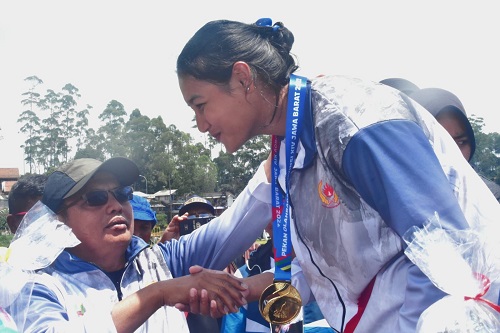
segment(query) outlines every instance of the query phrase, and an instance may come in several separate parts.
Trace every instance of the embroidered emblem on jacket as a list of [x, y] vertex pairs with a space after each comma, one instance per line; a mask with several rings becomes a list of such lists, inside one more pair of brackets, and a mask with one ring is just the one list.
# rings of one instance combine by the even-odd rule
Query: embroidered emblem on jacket
[[85, 314], [86, 310], [83, 304], [81, 304], [80, 307], [81, 308], [77, 311], [77, 315], [81, 317], [82, 316]]
[[333, 188], [330, 184], [326, 183], [323, 186], [323, 181], [320, 181], [318, 185], [318, 193], [324, 207], [330, 208], [334, 208], [338, 206], [339, 204], [339, 200], [338, 196]]

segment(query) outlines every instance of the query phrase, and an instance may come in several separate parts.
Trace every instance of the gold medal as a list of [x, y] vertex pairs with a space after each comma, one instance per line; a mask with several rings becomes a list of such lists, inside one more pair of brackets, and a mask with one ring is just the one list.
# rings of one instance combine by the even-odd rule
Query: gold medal
[[284, 281], [274, 281], [272, 285], [268, 286], [261, 294], [259, 302], [259, 309], [261, 314], [267, 321], [273, 324], [286, 324], [291, 322], [300, 312], [301, 306], [302, 304], [300, 295], [296, 288], [292, 286], [290, 282]]

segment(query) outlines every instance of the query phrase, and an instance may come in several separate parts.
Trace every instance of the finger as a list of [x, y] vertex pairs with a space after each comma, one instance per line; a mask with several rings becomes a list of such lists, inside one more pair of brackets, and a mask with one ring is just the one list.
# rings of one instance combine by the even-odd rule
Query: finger
[[211, 300], [210, 305], [210, 316], [213, 318], [219, 318], [229, 313], [229, 311], [228, 309], [224, 307], [224, 312], [220, 312], [216, 301], [215, 300]]
[[227, 314], [231, 312], [230, 310], [223, 301], [222, 299], [216, 296], [216, 298], [210, 300], [209, 307], [210, 316], [217, 318], [220, 316]]
[[239, 281], [235, 279], [231, 278], [223, 282], [216, 291], [216, 296], [211, 298], [221, 302], [223, 306], [219, 305], [219, 311], [224, 312], [230, 311], [231, 312], [237, 312], [239, 307], [247, 303], [245, 298], [247, 287]]
[[195, 266], [191, 266], [189, 269], [190, 274], [195, 274], [199, 273], [203, 271], [203, 267], [202, 267], [198, 265], [193, 265]]
[[200, 299], [198, 293], [198, 292], [195, 288], [191, 288], [189, 292], [189, 312], [196, 313], [194, 314], [199, 314], [200, 312]]
[[242, 292], [246, 291], [248, 288], [248, 284], [244, 283], [242, 279], [230, 274], [226, 274], [223, 278], [223, 284], [228, 288], [234, 288]]
[[245, 298], [249, 293], [248, 285], [242, 281], [243, 279], [238, 278], [233, 275], [226, 274], [222, 285], [222, 289], [225, 295], [227, 295], [235, 300], [238, 307], [247, 303]]
[[199, 279], [196, 285], [199, 288], [206, 289], [208, 292], [209, 299], [217, 301], [218, 311], [224, 313], [228, 311], [235, 312], [241, 305], [246, 304], [245, 296], [248, 295], [248, 286], [241, 280], [232, 275], [220, 271], [216, 271], [208, 269], [202, 269], [199, 267], [194, 266], [189, 269], [200, 272], [189, 276]]
[[208, 294], [207, 290], [203, 289], [201, 291], [201, 296], [199, 306], [200, 309], [200, 313], [204, 315], [209, 315], [211, 314], [210, 305], [211, 302], [208, 296]]

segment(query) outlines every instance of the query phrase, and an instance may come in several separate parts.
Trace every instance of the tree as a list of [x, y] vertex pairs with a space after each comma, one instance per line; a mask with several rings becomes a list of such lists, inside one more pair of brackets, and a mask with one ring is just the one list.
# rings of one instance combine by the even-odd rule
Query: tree
[[[22, 94], [24, 110], [19, 117], [20, 131], [28, 137], [23, 146], [26, 161], [30, 166], [30, 172], [46, 172], [53, 170], [70, 157], [71, 147], [76, 146], [75, 158], [87, 157], [102, 160], [115, 156], [128, 157], [137, 164], [142, 175], [146, 177], [150, 194], [163, 189], [177, 189], [176, 196], [183, 196], [215, 191], [239, 194], [256, 171], [262, 161], [266, 159], [270, 152], [270, 137], [262, 135], [251, 139], [235, 153], [231, 154], [226, 153], [222, 145], [207, 134], [204, 143], [195, 143], [190, 134], [180, 131], [173, 123], [167, 126], [160, 116], [151, 119], [141, 113], [139, 109], [133, 110], [128, 118], [124, 105], [116, 100], [111, 100], [99, 116], [101, 123], [97, 130], [90, 128], [88, 118], [93, 106], [87, 105], [84, 109], [78, 108], [78, 101], [81, 96], [77, 88], [71, 84], [65, 85], [59, 93], [48, 88], [43, 98], [37, 90], [43, 82], [34, 75], [25, 79], [31, 84], [29, 90]], [[473, 115], [470, 120], [476, 135], [477, 149], [472, 162], [476, 170], [488, 178], [500, 183], [500, 133], [483, 133], [484, 122], [482, 118]]]
[[61, 147], [62, 133], [61, 119], [62, 113], [60, 107], [60, 94], [49, 88], [46, 93], [40, 101], [40, 106], [42, 110], [49, 113], [41, 120], [41, 129], [42, 137], [41, 150], [47, 152], [47, 156], [37, 155], [37, 162], [41, 164], [45, 170], [50, 167], [60, 165], [61, 161], [59, 153], [59, 147]]
[[63, 126], [62, 131], [62, 140], [60, 140], [58, 149], [61, 155], [64, 162], [68, 162], [68, 154], [71, 150], [69, 143], [70, 139], [74, 137], [76, 133], [75, 125], [77, 112], [75, 108], [77, 104], [76, 98], [82, 97], [80, 96], [78, 88], [68, 83], [62, 89], [64, 93], [60, 95], [60, 99], [61, 125]]
[[150, 156], [151, 152], [154, 148], [154, 143], [155, 139], [154, 134], [150, 129], [151, 121], [149, 117], [141, 115], [140, 110], [135, 109], [131, 114], [127, 122], [124, 127], [122, 140], [125, 144], [126, 149], [126, 155], [136, 163], [141, 171], [141, 173], [145, 169], [149, 162], [151, 157]]
[[40, 94], [34, 90], [38, 86], [44, 82], [36, 76], [31, 76], [24, 79], [29, 82], [31, 86], [28, 91], [21, 95], [26, 97], [21, 100], [21, 105], [28, 107], [20, 115], [17, 122], [23, 124], [20, 129], [20, 132], [28, 136], [25, 143], [20, 147], [24, 149], [25, 159], [29, 166], [29, 173], [35, 172], [35, 168], [37, 152], [40, 148], [41, 143], [40, 128], [40, 119], [35, 112], [35, 108], [39, 106], [40, 100]]
[[67, 161], [73, 146], [73, 140], [77, 138], [77, 148], [81, 149], [94, 134], [88, 128], [88, 109], [92, 108], [89, 104], [85, 110], [77, 111], [78, 100], [81, 96], [77, 87], [69, 83], [62, 87], [61, 91], [57, 92], [48, 88], [44, 96], [39, 93], [35, 89], [44, 82], [36, 76], [30, 76], [25, 79], [31, 86], [28, 91], [22, 94], [23, 98], [21, 102], [23, 106], [27, 107], [20, 115], [17, 122], [21, 124], [20, 132], [26, 134], [27, 138], [22, 146], [25, 154], [25, 160], [29, 165], [30, 172], [46, 172]]
[[472, 115], [469, 119], [475, 134], [476, 142], [476, 150], [471, 163], [478, 172], [498, 184], [500, 184], [500, 134], [495, 132], [487, 134], [483, 132], [484, 122], [483, 118]]
[[98, 117], [104, 124], [98, 129], [97, 133], [102, 136], [103, 142], [102, 148], [106, 157], [107, 158], [115, 156], [125, 156], [126, 150], [124, 143], [122, 141], [123, 133], [123, 129], [125, 122], [125, 117], [127, 114], [122, 103], [112, 99], [107, 106]]
[[89, 144], [91, 136], [95, 135], [94, 130], [89, 128], [89, 124], [88, 117], [92, 108], [90, 104], [86, 108], [76, 113], [76, 123], [74, 128], [74, 132], [76, 139], [76, 149], [77, 151], [85, 147]]
[[218, 190], [222, 192], [228, 191], [235, 194], [240, 193], [257, 170], [261, 162], [268, 158], [270, 151], [270, 137], [265, 135], [252, 138], [246, 142], [238, 151], [233, 154], [229, 154], [221, 150], [218, 157], [214, 159], [218, 170]]

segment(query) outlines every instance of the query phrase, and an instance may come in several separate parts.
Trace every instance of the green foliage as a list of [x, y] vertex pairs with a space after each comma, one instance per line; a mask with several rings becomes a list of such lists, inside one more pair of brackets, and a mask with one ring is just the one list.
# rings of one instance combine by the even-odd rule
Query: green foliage
[[162, 227], [163, 230], [166, 226], [167, 226], [170, 221], [168, 221], [167, 216], [166, 214], [162, 213], [157, 213], [156, 217], [157, 219], [157, 225]]
[[[98, 117], [102, 122], [98, 129], [88, 127], [88, 116], [92, 108], [89, 104], [82, 108], [78, 108], [79, 93], [77, 88], [70, 84], [65, 85], [59, 93], [48, 88], [43, 96], [37, 91], [44, 82], [35, 76], [25, 79], [30, 85], [29, 90], [23, 94], [22, 104], [24, 108], [18, 119], [20, 130], [27, 138], [23, 146], [26, 161], [30, 166], [29, 173], [39, 173], [50, 172], [69, 159], [88, 157], [102, 160], [114, 156], [126, 156], [137, 164], [141, 173], [147, 180], [149, 194], [166, 189], [175, 189], [177, 198], [195, 194], [210, 192], [228, 192], [238, 195], [270, 152], [270, 137], [262, 135], [251, 139], [233, 154], [226, 153], [221, 144], [208, 136], [204, 143], [195, 143], [190, 134], [180, 131], [174, 124], [166, 125], [161, 117], [151, 119], [141, 114], [140, 109], [135, 109], [128, 115], [124, 105], [112, 99]], [[483, 133], [483, 118], [472, 116], [471, 121], [476, 135], [477, 147], [473, 162], [476, 170], [488, 178], [500, 183], [500, 133]], [[142, 177], [134, 185], [137, 190], [145, 191], [145, 183]], [[219, 150], [218, 157], [212, 159], [212, 150]], [[76, 147], [76, 152], [71, 155], [71, 147]], [[163, 215], [159, 213], [159, 218], [163, 220]], [[165, 215], [165, 225], [169, 222]]]
[[42, 173], [48, 169], [55, 167], [68, 160], [72, 148], [70, 142], [77, 137], [82, 137], [88, 123], [86, 119], [88, 113], [76, 111], [77, 101], [80, 96], [78, 89], [71, 84], [67, 84], [58, 92], [48, 88], [43, 96], [38, 90], [44, 82], [34, 75], [25, 79], [30, 85], [29, 90], [21, 95], [25, 97], [20, 103], [27, 108], [22, 111], [18, 120], [21, 125], [20, 131], [28, 137], [22, 146], [25, 154], [25, 161], [29, 164], [29, 173]]
[[483, 131], [484, 123], [483, 118], [472, 115], [469, 119], [474, 130], [476, 141], [476, 150], [472, 160], [472, 164], [478, 173], [495, 182], [500, 185], [500, 134], [495, 132], [491, 133], [484, 133]]
[[236, 152], [231, 154], [221, 151], [218, 157], [214, 159], [216, 165], [218, 170], [218, 191], [223, 192], [230, 192], [238, 195], [246, 185], [258, 168], [261, 162], [268, 158], [270, 151], [270, 137], [266, 136], [259, 136], [251, 139]]
[[8, 209], [5, 208], [0, 210], [0, 246], [3, 247], [8, 247], [14, 235], [10, 233], [10, 230], [8, 226], [7, 221]]
[[2, 234], [6, 232], [9, 232], [9, 228], [7, 222], [8, 209], [6, 208], [0, 210], [0, 234]]
[[0, 247], [9, 247], [10, 244], [14, 235], [10, 234], [0, 234]]

